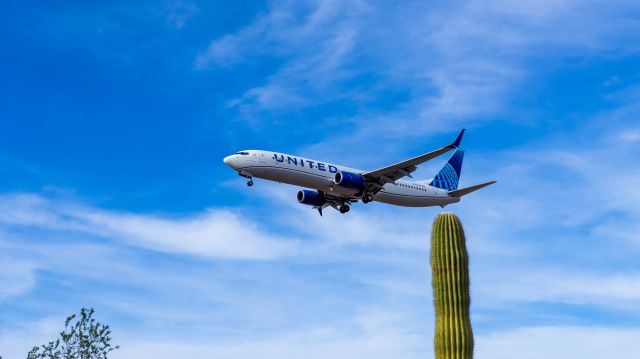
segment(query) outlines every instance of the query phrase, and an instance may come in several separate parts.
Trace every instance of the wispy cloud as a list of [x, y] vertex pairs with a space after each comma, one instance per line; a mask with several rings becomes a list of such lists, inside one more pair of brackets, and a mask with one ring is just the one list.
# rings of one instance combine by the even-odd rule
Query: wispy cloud
[[[6, 255], [0, 255], [0, 259], [3, 264], [0, 268], [0, 301], [5, 298], [25, 293], [32, 289], [36, 282], [33, 273], [36, 265], [27, 261], [19, 261]], [[0, 249], [6, 250], [4, 247], [0, 241]]]
[[[425, 338], [401, 331], [383, 330], [361, 337], [353, 338], [330, 329], [325, 329], [283, 337], [273, 337], [260, 341], [245, 341], [223, 345], [207, 343], [180, 343], [164, 342], [136, 343], [119, 354], [124, 358], [135, 357], [151, 353], [158, 358], [169, 358], [178, 355], [187, 355], [194, 358], [205, 358], [205, 353], [215, 352], [226, 358], [248, 358], [258, 355], [265, 358], [300, 357], [311, 358], [351, 358], [355, 357], [384, 358], [395, 356], [406, 358], [420, 358], [430, 355], [432, 351], [429, 344], [424, 342]], [[632, 329], [577, 327], [533, 327], [481, 335], [476, 338], [475, 356], [479, 358], [513, 358], [514, 353], [523, 358], [585, 358], [626, 357], [634, 352], [627, 344], [634, 341], [640, 333], [639, 329]]]
[[475, 297], [479, 299], [481, 307], [496, 306], [496, 302], [533, 303], [540, 302], [553, 303], [580, 304], [604, 306], [610, 309], [624, 309], [631, 310], [640, 304], [640, 273], [595, 274], [584, 271], [580, 272], [575, 269], [569, 270], [557, 267], [554, 271], [548, 269], [544, 272], [527, 270], [515, 270], [510, 273], [482, 273], [478, 279], [479, 283], [475, 288]]
[[253, 120], [263, 111], [295, 111], [299, 109], [339, 100], [351, 96], [352, 91], [346, 91], [342, 83], [348, 81], [361, 72], [354, 63], [354, 57], [358, 56], [354, 51], [358, 44], [361, 18], [367, 11], [367, 5], [359, 1], [327, 1], [304, 5], [294, 2], [278, 2], [272, 3], [267, 13], [260, 16], [251, 24], [234, 34], [228, 34], [212, 41], [207, 51], [196, 58], [196, 68], [205, 69], [211, 66], [228, 66], [240, 64], [250, 65], [258, 55], [264, 58], [283, 58], [282, 65], [269, 75], [264, 84], [247, 89], [243, 94], [228, 101], [228, 106], [236, 108], [244, 119]]
[[10, 359], [25, 357], [29, 350], [31, 350], [34, 346], [47, 343], [53, 339], [59, 333], [61, 320], [58, 318], [50, 317], [48, 318], [43, 318], [37, 321], [19, 324], [11, 327], [0, 327], [0, 347], [3, 351], [2, 356]]
[[518, 358], [555, 358], [559, 359], [566, 358], [583, 358], [588, 359], [625, 357], [633, 354], [635, 349], [629, 349], [627, 343], [632, 342], [640, 335], [640, 329], [636, 328], [625, 329], [619, 328], [595, 327], [583, 327], [561, 326], [559, 327], [537, 327], [513, 329], [478, 336], [476, 343], [476, 357], [481, 358], [501, 359], [513, 358], [516, 352]]
[[[258, 337], [224, 338], [206, 338], [190, 339], [179, 336], [167, 336], [161, 340], [155, 340], [141, 333], [124, 333], [114, 331], [113, 341], [122, 347], [111, 354], [114, 358], [138, 358], [142, 357], [165, 358], [185, 357], [196, 358], [209, 358], [211, 353], [224, 358], [249, 358], [258, 356], [264, 358], [291, 358], [295, 357], [314, 358], [352, 358], [356, 357], [381, 358], [396, 356], [407, 358], [421, 358], [428, 351], [429, 343], [424, 341], [421, 333], [412, 328], [413, 320], [404, 313], [375, 308], [365, 308], [358, 314], [345, 320], [344, 327], [328, 326], [314, 327], [295, 332], [273, 333]], [[14, 348], [18, 346], [28, 348], [31, 342], [45, 341], [46, 335], [52, 336], [56, 335], [56, 321], [47, 319], [16, 328], [13, 333], [5, 333], [0, 342]], [[13, 350], [7, 354], [12, 358], [24, 356], [25, 352]]]
[[0, 210], [3, 225], [33, 228], [42, 228], [50, 230], [83, 232], [102, 237], [117, 239], [129, 244], [160, 251], [189, 254], [206, 257], [252, 259], [274, 259], [293, 252], [297, 245], [295, 241], [265, 234], [256, 223], [248, 221], [232, 211], [217, 209], [211, 210], [195, 216], [183, 218], [174, 218], [109, 211], [78, 204], [48, 199], [39, 195], [23, 194], [2, 195]]
[[[226, 66], [251, 59], [254, 54], [280, 59], [279, 64], [263, 85], [247, 89], [244, 94], [230, 101], [246, 119], [253, 119], [258, 113], [264, 122], [269, 111], [286, 109], [289, 113], [321, 104], [346, 100], [358, 108], [348, 119], [349, 141], [394, 136], [422, 136], [490, 120], [510, 107], [510, 100], [523, 91], [531, 72], [530, 65], [544, 53], [546, 57], [587, 56], [594, 51], [633, 52], [640, 45], [627, 36], [640, 28], [632, 16], [635, 9], [632, 3], [622, 2], [613, 7], [602, 1], [519, 4], [509, 1], [497, 0], [482, 3], [464, 2], [430, 5], [407, 3], [399, 7], [380, 2], [375, 6], [352, 2], [321, 2], [308, 7], [292, 6], [287, 2], [273, 2], [267, 11], [242, 30], [215, 39], [206, 52], [198, 57], [199, 67]], [[369, 107], [397, 89], [407, 94], [404, 99], [382, 111]], [[355, 79], [361, 79], [357, 88], [351, 85]]]

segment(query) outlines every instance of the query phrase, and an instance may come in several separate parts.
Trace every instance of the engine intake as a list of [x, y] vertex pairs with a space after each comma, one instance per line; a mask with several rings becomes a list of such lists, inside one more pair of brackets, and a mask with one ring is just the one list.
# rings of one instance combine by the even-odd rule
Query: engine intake
[[300, 190], [297, 194], [297, 199], [299, 203], [307, 205], [316, 206], [322, 206], [327, 202], [323, 194], [316, 191], [306, 190]]
[[337, 185], [343, 188], [355, 190], [357, 192], [361, 192], [365, 187], [365, 180], [363, 176], [359, 174], [344, 171], [340, 171], [335, 174], [334, 181]]

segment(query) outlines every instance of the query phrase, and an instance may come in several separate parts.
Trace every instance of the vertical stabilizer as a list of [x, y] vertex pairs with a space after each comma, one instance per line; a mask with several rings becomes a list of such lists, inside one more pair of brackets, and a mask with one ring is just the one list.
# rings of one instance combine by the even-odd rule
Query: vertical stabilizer
[[431, 186], [443, 189], [449, 191], [453, 191], [457, 189], [459, 180], [461, 173], [461, 169], [464, 155], [464, 151], [458, 148], [455, 152], [444, 166], [433, 179], [430, 184]]

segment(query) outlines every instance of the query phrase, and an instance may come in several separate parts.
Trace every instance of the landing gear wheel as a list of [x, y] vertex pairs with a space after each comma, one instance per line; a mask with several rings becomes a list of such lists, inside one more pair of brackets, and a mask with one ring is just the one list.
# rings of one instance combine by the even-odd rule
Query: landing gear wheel
[[254, 183], [253, 180], [250, 179], [247, 183], [247, 186], [251, 187], [251, 185], [252, 187]]
[[346, 205], [341, 205], [339, 208], [340, 213], [344, 214], [345, 213], [349, 212], [350, 208], [350, 206], [349, 206], [345, 204]]
[[365, 204], [373, 201], [373, 195], [368, 193], [369, 194], [367, 194], [363, 197], [362, 202], [365, 203]]

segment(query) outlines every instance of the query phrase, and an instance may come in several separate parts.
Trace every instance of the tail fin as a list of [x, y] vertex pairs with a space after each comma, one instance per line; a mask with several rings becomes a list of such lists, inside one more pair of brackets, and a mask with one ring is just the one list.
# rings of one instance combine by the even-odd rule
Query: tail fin
[[455, 152], [444, 166], [433, 179], [430, 184], [431, 186], [443, 189], [449, 191], [453, 191], [457, 189], [459, 180], [461, 173], [462, 162], [463, 162], [464, 151], [458, 148]]

